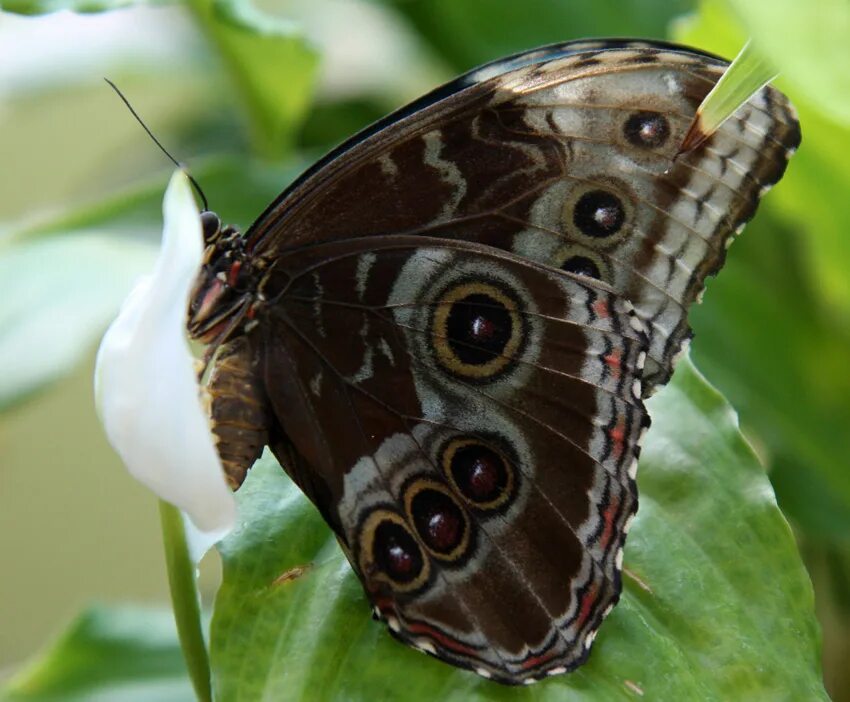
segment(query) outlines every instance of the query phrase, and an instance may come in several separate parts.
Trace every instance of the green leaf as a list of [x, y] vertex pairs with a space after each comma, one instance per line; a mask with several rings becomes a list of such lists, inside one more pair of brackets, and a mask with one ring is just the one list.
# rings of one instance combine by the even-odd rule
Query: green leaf
[[93, 607], [79, 616], [60, 637], [38, 660], [12, 679], [8, 686], [0, 692], [0, 699], [7, 702], [192, 702], [194, 698], [178, 643], [172, 614], [168, 611], [134, 607]]
[[705, 303], [691, 311], [696, 336], [692, 351], [702, 367], [731, 398], [749, 429], [754, 430], [769, 459], [771, 478], [784, 511], [809, 533], [838, 543], [850, 539], [850, 476], [846, 469], [846, 457], [850, 452], [850, 434], [845, 430], [848, 418], [846, 397], [850, 397], [850, 376], [844, 370], [850, 351], [850, 331], [835, 324], [835, 317], [825, 312], [816, 287], [800, 267], [802, 240], [777, 218], [770, 194], [764, 208], [732, 247], [722, 274], [709, 284]]
[[776, 76], [776, 72], [753, 47], [751, 42], [747, 42], [697, 109], [697, 115], [680, 148], [681, 152], [690, 150], [705, 142], [730, 117], [749, 99]]
[[383, 0], [390, 6], [406, 17], [433, 48], [456, 69], [465, 70], [481, 63], [542, 45], [577, 38], [599, 36], [626, 36], [656, 38], [664, 36], [670, 20], [695, 6], [694, 0], [574, 0], [570, 2], [554, 2], [547, 0], [434, 0], [423, 2], [412, 0]]
[[190, 4], [213, 43], [217, 46], [229, 69], [252, 118], [257, 149], [266, 156], [277, 157], [287, 153], [309, 107], [318, 66], [318, 55], [306, 39], [298, 25], [263, 14], [248, 3], [238, 0], [190, 0]]
[[827, 699], [820, 680], [818, 632], [814, 618], [812, 590], [789, 529], [775, 503], [770, 484], [752, 452], [739, 433], [734, 412], [685, 359], [670, 385], [649, 403], [654, 422], [642, 456], [640, 474], [641, 506], [627, 546], [625, 588], [622, 600], [600, 632], [589, 662], [576, 672], [529, 688], [510, 689], [450, 667], [394, 642], [381, 623], [372, 622], [365, 595], [320, 515], [267, 456], [254, 468], [239, 494], [242, 526], [219, 545], [225, 568], [211, 630], [211, 662], [217, 698], [231, 701], [264, 699], [373, 701], [383, 699], [469, 701], [482, 700], [634, 700], [640, 691], [647, 699], [725, 700], [734, 699]]

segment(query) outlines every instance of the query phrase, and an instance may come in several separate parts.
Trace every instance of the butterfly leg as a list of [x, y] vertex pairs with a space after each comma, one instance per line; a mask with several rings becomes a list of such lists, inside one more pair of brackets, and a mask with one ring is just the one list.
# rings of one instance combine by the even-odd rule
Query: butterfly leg
[[207, 386], [211, 427], [228, 483], [234, 491], [240, 487], [249, 469], [260, 456], [269, 439], [269, 414], [255, 355], [247, 338], [241, 336], [221, 347], [214, 363]]

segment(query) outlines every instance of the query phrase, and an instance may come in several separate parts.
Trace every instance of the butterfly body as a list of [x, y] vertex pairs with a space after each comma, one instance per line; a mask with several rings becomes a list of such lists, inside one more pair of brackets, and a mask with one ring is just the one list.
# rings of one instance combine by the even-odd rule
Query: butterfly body
[[623, 543], [638, 504], [635, 474], [641, 436], [649, 423], [642, 399], [670, 377], [676, 355], [690, 335], [686, 312], [723, 261], [727, 243], [753, 213], [760, 194], [779, 177], [800, 136], [791, 108], [780, 93], [766, 87], [697, 151], [673, 159], [698, 105], [722, 73], [724, 62], [670, 45], [616, 41], [576, 42], [517, 55], [466, 74], [351, 140], [291, 185], [241, 238], [209, 220], [207, 257], [190, 312], [190, 331], [199, 339], [222, 344], [209, 384], [213, 430], [234, 488], [267, 444], [335, 531], [377, 614], [405, 643], [501, 682], [519, 684], [571, 670], [585, 660], [599, 625], [620, 596]]

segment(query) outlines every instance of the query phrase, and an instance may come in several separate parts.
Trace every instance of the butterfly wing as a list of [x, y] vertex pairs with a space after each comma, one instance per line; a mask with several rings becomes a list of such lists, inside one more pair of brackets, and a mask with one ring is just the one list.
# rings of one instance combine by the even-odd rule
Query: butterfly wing
[[768, 86], [755, 95], [704, 146], [672, 160], [698, 106], [728, 64], [719, 59], [669, 44], [615, 41], [570, 43], [523, 54], [475, 70], [374, 126], [333, 153], [282, 194], [246, 234], [256, 254], [273, 259], [280, 251], [309, 242], [404, 233], [472, 240], [510, 251], [535, 261], [602, 280], [633, 302], [647, 329], [650, 345], [644, 388], [645, 395], [668, 379], [676, 356], [690, 335], [687, 310], [700, 295], [706, 278], [720, 270], [729, 243], [755, 211], [760, 195], [780, 178], [801, 137], [793, 110], [783, 95]]
[[377, 237], [313, 246], [281, 256], [266, 282], [270, 316], [260, 328], [265, 385], [273, 411], [296, 452], [296, 477], [333, 526], [374, 607], [396, 636], [424, 651], [503, 682], [520, 683], [571, 669], [585, 660], [598, 625], [619, 597], [623, 541], [637, 506], [635, 478], [639, 441], [648, 421], [640, 396], [640, 370], [646, 357], [646, 341], [630, 305], [604, 284], [549, 268], [486, 246], [424, 237]]

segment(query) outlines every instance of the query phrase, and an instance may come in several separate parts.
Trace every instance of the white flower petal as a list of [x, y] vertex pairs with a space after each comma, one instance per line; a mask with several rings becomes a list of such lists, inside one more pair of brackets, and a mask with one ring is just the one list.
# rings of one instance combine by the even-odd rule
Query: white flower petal
[[235, 501], [226, 481], [201, 402], [192, 356], [186, 339], [185, 324], [189, 294], [202, 259], [203, 241], [199, 214], [186, 176], [178, 170], [171, 179], [164, 200], [164, 226], [162, 247], [152, 275], [140, 281], [125, 302], [118, 316], [106, 332], [99, 348], [95, 374], [96, 404], [109, 441], [121, 457], [131, 474], [162, 498], [184, 510], [201, 532], [215, 532], [219, 538], [235, 523]]

